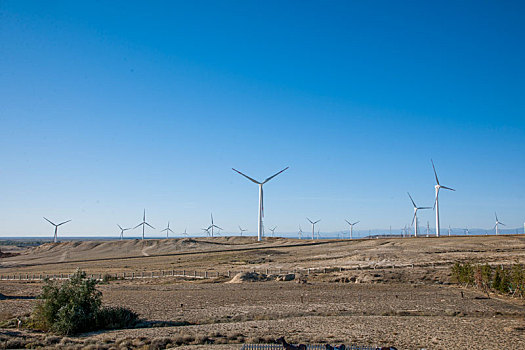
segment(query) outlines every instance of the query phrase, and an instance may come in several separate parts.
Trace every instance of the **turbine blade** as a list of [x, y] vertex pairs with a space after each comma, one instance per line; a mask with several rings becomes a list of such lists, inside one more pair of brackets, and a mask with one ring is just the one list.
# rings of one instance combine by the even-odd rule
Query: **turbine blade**
[[315, 224], [321, 221], [321, 219], [318, 220], [313, 223], [314, 224]]
[[241, 175], [245, 177], [251, 181], [257, 184], [261, 184], [261, 183], [248, 176], [237, 170], [233, 168], [231, 169], [233, 170]]
[[432, 158], [431, 160], [435, 176], [436, 182], [439, 186], [440, 185], [439, 182], [436, 170], [435, 171], [435, 167]]
[[142, 225], [144, 224], [142, 223], [139, 224], [132, 229], [135, 229], [141, 226]]
[[116, 225], [120, 228], [118, 229], [124, 230], [119, 224]]
[[355, 225], [361, 221], [358, 221], [354, 223], [351, 225]]
[[416, 213], [415, 211], [411, 225], [413, 226], [414, 224], [414, 222], [416, 218]]
[[433, 206], [433, 210], [435, 210], [437, 202], [438, 202], [439, 188], [439, 186], [436, 193], [434, 204]]
[[53, 222], [48, 219], [44, 217], [43, 216], [44, 219], [54, 226], [56, 226]]
[[260, 189], [261, 203], [261, 217], [264, 217], [264, 207], [263, 192], [263, 188], [261, 185]]
[[280, 174], [289, 168], [290, 167], [288, 167], [284, 168], [284, 169], [269, 177], [265, 180], [264, 179], [263, 184], [267, 182], [273, 178]]
[[409, 192], [406, 193], [408, 194], [411, 201], [415, 209], [417, 207]]
[[145, 223], [145, 210], [144, 208], [143, 216], [143, 220]]
[[495, 217], [497, 222], [499, 221], [497, 215], [496, 211], [495, 213]]
[[66, 221], [65, 221], [57, 225], [58, 226], [62, 225], [71, 221], [73, 220], [68, 220]]
[[440, 187], [448, 190], [455, 191], [455, 189], [444, 186], [442, 186]]
[[155, 229], [154, 227], [149, 224], [150, 223], [145, 222], [145, 225], [149, 226], [150, 228]]
[[350, 225], [352, 225], [349, 221], [345, 219], [346, 223]]
[[312, 224], [315, 224], [310, 220], [307, 216], [307, 220]]
[[434, 209], [431, 207], [418, 207], [417, 209], [419, 210], [424, 209]]
[[500, 222], [498, 223], [501, 225], [506, 226], [504, 223]]

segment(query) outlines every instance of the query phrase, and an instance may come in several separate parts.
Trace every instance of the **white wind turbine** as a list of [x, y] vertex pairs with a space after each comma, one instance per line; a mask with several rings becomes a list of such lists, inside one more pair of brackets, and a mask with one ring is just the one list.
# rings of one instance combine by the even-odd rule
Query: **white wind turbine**
[[220, 230], [224, 230], [222, 228], [214, 224], [214, 221], [212, 213], [211, 215], [211, 225], [207, 228], [207, 232], [210, 232], [211, 230], [211, 237], [214, 237], [214, 228], [216, 228]]
[[316, 239], [315, 238], [314, 235], [315, 237], [315, 224], [321, 221], [321, 219], [317, 220], [318, 221], [312, 222], [308, 217], [307, 219], [312, 225], [312, 240]]
[[54, 235], [54, 243], [58, 242], [57, 241], [57, 233], [58, 227], [62, 225], [71, 221], [73, 220], [68, 220], [58, 224], [53, 223], [53, 222], [48, 219], [44, 217], [43, 217], [44, 219], [54, 226], [55, 226]]
[[412, 224], [413, 226], [415, 222], [415, 229], [414, 231], [415, 237], [418, 237], [418, 231], [417, 212], [418, 210], [433, 209], [430, 207], [417, 207], [417, 206], [411, 196], [410, 193], [407, 192], [411, 201], [413, 205], [414, 210], [414, 214], [412, 222]]
[[259, 199], [258, 220], [258, 241], [261, 241], [263, 233], [263, 219], [264, 215], [263, 194], [263, 185], [275, 177], [289, 168], [290, 167], [286, 167], [286, 168], [269, 177], [262, 182], [260, 182], [252, 178], [233, 168], [231, 169], [245, 177], [259, 186]]
[[302, 239], [303, 232], [301, 227], [299, 224], [299, 229], [298, 233], [299, 235], [299, 239]]
[[205, 234], [209, 237], [210, 236], [210, 232], [209, 228], [203, 228], [202, 230], [207, 233]]
[[170, 228], [170, 224], [168, 220], [167, 228], [164, 228], [166, 229], [159, 231], [162, 232], [166, 231], [166, 238], [170, 238], [168, 237], [169, 233], [170, 232], [174, 234], [174, 231]]
[[139, 224], [132, 229], [134, 229], [139, 228], [137, 227], [142, 226], [142, 240], [144, 240], [145, 228], [146, 225], [153, 229], [156, 229], [148, 223], [146, 221], [145, 208], [144, 210], [143, 217], [143, 221]]
[[352, 223], [349, 221], [345, 219], [346, 223], [349, 224], [350, 228], [350, 239], [353, 239], [353, 226], [359, 223], [361, 221], [357, 221], [353, 223]]
[[187, 230], [187, 228], [185, 228], [184, 232], [182, 234], [186, 236], [188, 235]]
[[272, 237], [274, 237], [274, 233], [275, 231], [277, 226], [272, 227], [274, 228], [269, 228], [269, 229], [272, 233]]
[[123, 238], [123, 235], [125, 231], [132, 229], [130, 228], [122, 228], [118, 223], [117, 225], [121, 231], [120, 234], [120, 240], [124, 239]]
[[436, 237], [440, 237], [440, 229], [439, 208], [439, 200], [438, 202], [439, 195], [439, 191], [441, 188], [453, 191], [455, 191], [454, 189], [444, 186], [440, 185], [435, 167], [432, 158], [431, 160], [436, 180], [435, 191], [435, 198], [434, 207], [436, 214]]
[[243, 232], [247, 231], [247, 229], [244, 229], [240, 227], [242, 226], [238, 226], [240, 231], [240, 236], [242, 237], [243, 236]]
[[495, 214], [496, 222], [494, 227], [496, 231], [495, 231], [497, 236], [499, 233], [499, 225], [507, 226], [505, 224], [499, 221], [496, 212]]

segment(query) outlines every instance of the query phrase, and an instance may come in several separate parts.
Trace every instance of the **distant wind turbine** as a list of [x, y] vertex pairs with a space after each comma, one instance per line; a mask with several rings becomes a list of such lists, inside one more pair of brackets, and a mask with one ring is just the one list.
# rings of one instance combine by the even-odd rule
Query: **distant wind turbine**
[[449, 238], [451, 235], [451, 227], [449, 224], [448, 233]]
[[277, 226], [272, 227], [274, 228], [269, 228], [269, 229], [272, 233], [272, 237], [274, 237], [274, 233], [275, 231]]
[[468, 227], [464, 229], [464, 231], [465, 235], [469, 235], [469, 228]]
[[187, 230], [187, 228], [185, 228], [184, 232], [182, 234], [186, 236], [188, 235]]
[[214, 224], [214, 221], [212, 213], [211, 216], [211, 224], [207, 229], [209, 233], [211, 230], [211, 237], [214, 237], [214, 228], [216, 228], [222, 230], [223, 230], [222, 228]]
[[130, 228], [122, 228], [118, 223], [117, 225], [121, 231], [120, 234], [120, 240], [124, 239], [123, 238], [123, 235], [125, 231], [132, 229]]
[[[299, 229], [298, 233], [299, 235], [299, 239], [302, 239], [303, 232], [301, 227], [299, 224]], [[525, 228], [525, 225], [524, 226]]]
[[315, 239], [314, 235], [315, 237], [315, 224], [321, 221], [321, 219], [318, 220], [314, 222], [312, 221], [308, 218], [307, 219], [312, 225], [312, 239], [313, 241]]
[[208, 237], [210, 236], [210, 233], [209, 228], [204, 228], [201, 230], [205, 231]]
[[436, 213], [436, 237], [440, 237], [440, 228], [439, 209], [439, 191], [441, 188], [453, 191], [455, 191], [454, 189], [444, 186], [440, 185], [435, 167], [432, 158], [431, 160], [436, 181], [435, 190], [435, 196], [434, 209]]
[[350, 225], [350, 239], [353, 239], [353, 226], [360, 222], [361, 221], [357, 221], [353, 223], [352, 223], [349, 221], [345, 219], [346, 223]]
[[258, 241], [262, 241], [263, 229], [264, 206], [263, 201], [263, 185], [269, 181], [289, 168], [288, 166], [282, 170], [269, 177], [262, 182], [260, 182], [252, 178], [233, 168], [231, 169], [233, 170], [251, 181], [259, 185], [259, 198], [258, 221]]
[[414, 233], [416, 238], [418, 235], [418, 231], [417, 212], [418, 210], [433, 209], [430, 207], [418, 207], [415, 203], [413, 199], [410, 194], [410, 193], [407, 192], [411, 201], [413, 205], [414, 211], [414, 217], [413, 215], [412, 226], [415, 223]]
[[166, 238], [169, 238], [169, 232], [173, 233], [174, 235], [174, 231], [170, 228], [170, 224], [168, 220], [167, 228], [166, 228], [163, 230], [160, 231], [162, 232], [166, 231]]
[[146, 219], [145, 208], [144, 210], [143, 217], [143, 221], [139, 224], [132, 229], [134, 229], [139, 228], [137, 227], [142, 226], [142, 240], [144, 240], [145, 236], [145, 227], [146, 225], [153, 229], [156, 229], [148, 223], [147, 224]]
[[499, 221], [496, 212], [495, 214], [496, 222], [494, 227], [496, 231], [495, 231], [497, 236], [499, 233], [499, 225], [507, 226], [505, 224]]
[[239, 227], [241, 238], [243, 236], [243, 232], [247, 231], [247, 229], [240, 228], [242, 227], [240, 225]]
[[58, 224], [53, 223], [53, 222], [48, 219], [44, 217], [43, 217], [44, 219], [54, 226], [55, 226], [54, 235], [54, 243], [58, 242], [57, 241], [57, 233], [58, 227], [71, 221], [73, 220], [68, 220]]

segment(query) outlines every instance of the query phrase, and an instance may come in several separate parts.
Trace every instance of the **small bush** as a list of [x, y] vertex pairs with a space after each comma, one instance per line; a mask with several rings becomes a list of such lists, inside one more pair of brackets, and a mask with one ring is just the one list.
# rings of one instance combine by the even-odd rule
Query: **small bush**
[[62, 282], [47, 280], [39, 297], [42, 301], [35, 308], [31, 317], [30, 327], [41, 330], [54, 332], [63, 335], [67, 335], [100, 329], [128, 327], [134, 325], [137, 321], [137, 315], [131, 311], [123, 308], [101, 308], [101, 292], [96, 289], [96, 280], [86, 277], [86, 273], [78, 269], [69, 280]]

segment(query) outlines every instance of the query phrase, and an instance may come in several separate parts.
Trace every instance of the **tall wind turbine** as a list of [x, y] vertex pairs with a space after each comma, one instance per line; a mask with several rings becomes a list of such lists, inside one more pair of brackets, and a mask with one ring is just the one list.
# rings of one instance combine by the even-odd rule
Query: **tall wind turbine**
[[120, 240], [124, 239], [123, 238], [123, 233], [126, 231], [132, 229], [130, 228], [122, 228], [118, 223], [117, 225], [121, 231], [120, 234]]
[[496, 231], [496, 235], [500, 234], [499, 233], [499, 225], [507, 226], [505, 224], [499, 221], [496, 212], [495, 214], [496, 222], [494, 227]]
[[170, 228], [170, 224], [168, 220], [167, 228], [166, 228], [163, 230], [160, 231], [162, 232], [166, 231], [166, 238], [170, 238], [168, 236], [169, 232], [173, 233], [174, 235], [174, 231]]
[[308, 217], [307, 219], [312, 225], [312, 240], [316, 239], [314, 238], [315, 234], [315, 224], [319, 222], [320, 220], [321, 222], [321, 219], [317, 220], [318, 221], [312, 222]]
[[243, 232], [247, 231], [247, 229], [240, 228], [242, 227], [240, 225], [239, 227], [241, 238], [243, 236]]
[[272, 233], [272, 237], [274, 237], [274, 233], [275, 231], [277, 226], [272, 227], [274, 228], [269, 228], [269, 229]]
[[345, 220], [350, 226], [350, 239], [353, 239], [353, 226], [360, 222], [361, 221], [357, 221], [353, 223], [352, 223], [345, 219]]
[[48, 219], [44, 217], [44, 219], [54, 226], [55, 226], [54, 235], [54, 243], [58, 242], [57, 241], [57, 233], [58, 227], [62, 225], [71, 221], [73, 220], [68, 220], [58, 224], [53, 223], [53, 222]]
[[153, 229], [156, 229], [148, 223], [146, 221], [145, 208], [144, 210], [143, 217], [143, 221], [139, 224], [132, 229], [134, 229], [140, 227], [138, 226], [142, 226], [142, 240], [144, 240], [145, 227], [146, 225]]
[[412, 222], [412, 224], [413, 226], [415, 222], [415, 228], [414, 233], [416, 238], [418, 235], [418, 231], [417, 212], [418, 210], [433, 209], [430, 207], [417, 207], [417, 206], [414, 201], [410, 194], [410, 193], [407, 192], [411, 201], [413, 205], [414, 210], [414, 214]]
[[214, 221], [212, 213], [211, 216], [211, 224], [207, 229], [209, 233], [211, 229], [211, 237], [214, 237], [214, 228], [216, 228], [220, 230], [224, 230], [222, 228], [214, 224]]
[[260, 182], [252, 178], [233, 168], [231, 169], [245, 177], [259, 186], [259, 199], [258, 220], [258, 241], [261, 241], [263, 233], [263, 219], [264, 215], [263, 194], [263, 185], [269, 181], [289, 168], [289, 166], [269, 177], [262, 182]]
[[439, 194], [439, 190], [442, 188], [448, 190], [455, 191], [454, 189], [444, 186], [440, 185], [435, 167], [432, 158], [431, 160], [436, 181], [435, 190], [435, 198], [434, 207], [436, 214], [436, 237], [440, 237], [440, 229], [439, 208], [439, 200], [438, 202]]

